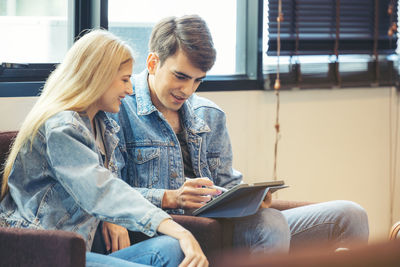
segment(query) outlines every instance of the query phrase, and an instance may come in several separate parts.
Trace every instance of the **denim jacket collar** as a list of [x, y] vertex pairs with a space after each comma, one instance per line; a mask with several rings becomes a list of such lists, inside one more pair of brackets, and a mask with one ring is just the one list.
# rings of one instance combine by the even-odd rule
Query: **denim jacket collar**
[[142, 115], [148, 115], [152, 113], [153, 112], [157, 111], [157, 109], [153, 104], [151, 100], [150, 92], [147, 79], [148, 75], [148, 73], [147, 68], [146, 70], [139, 74], [135, 80], [134, 83], [134, 93], [136, 94], [137, 108], [137, 112], [139, 116]]
[[[136, 95], [137, 107], [137, 111], [138, 115], [148, 115], [158, 110], [153, 104], [151, 99], [150, 92], [147, 79], [148, 73], [147, 69], [140, 73], [135, 80], [134, 91]], [[204, 120], [197, 116], [194, 112], [193, 108], [189, 102], [189, 100], [186, 100], [179, 112], [181, 116], [184, 127], [190, 132], [194, 134], [206, 132], [210, 132], [211, 130]]]
[[[99, 118], [99, 121], [105, 125], [106, 132], [108, 132], [113, 135], [119, 132], [120, 128], [120, 126], [112, 119], [108, 117], [104, 111], [99, 111], [95, 116]], [[91, 123], [88, 116], [87, 115], [86, 111], [82, 111], [84, 112], [78, 112], [82, 120], [87, 128], [90, 129], [92, 128]]]
[[185, 128], [190, 132], [194, 134], [209, 132], [211, 132], [211, 130], [204, 120], [197, 116], [194, 112], [195, 111], [187, 99], [179, 111], [182, 119], [182, 122]]
[[105, 127], [106, 127], [106, 131], [109, 131], [111, 135], [112, 133], [113, 135], [119, 132], [120, 128], [120, 126], [112, 119], [107, 116], [104, 111], [100, 111], [95, 115], [99, 117], [100, 121], [104, 121]]

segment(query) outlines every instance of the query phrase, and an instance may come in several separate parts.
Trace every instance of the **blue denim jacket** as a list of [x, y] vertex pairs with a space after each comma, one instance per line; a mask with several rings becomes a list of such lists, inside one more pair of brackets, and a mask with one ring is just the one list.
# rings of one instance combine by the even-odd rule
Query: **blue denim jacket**
[[96, 228], [100, 220], [108, 221], [125, 227], [131, 230], [143, 232], [150, 236], [154, 235], [161, 221], [170, 216], [150, 203], [138, 192], [118, 178], [118, 162], [122, 162], [122, 158], [117, 147], [118, 139], [115, 135], [119, 128], [114, 121], [107, 119], [103, 111], [96, 115], [105, 125], [104, 141], [109, 162], [109, 170], [104, 167], [101, 155], [95, 143], [92, 133], [89, 118], [85, 115], [70, 111], [63, 111], [48, 119], [40, 128], [32, 143], [32, 151], [30, 147], [31, 143], [27, 142], [19, 152], [9, 177], [9, 192], [0, 204], [0, 226], [42, 229], [58, 229], [76, 232], [86, 240], [87, 249], [90, 250]]
[[[121, 131], [118, 134], [120, 141], [119, 146], [126, 163], [122, 170], [122, 178], [139, 191], [156, 206], [160, 207], [165, 189], [177, 189], [185, 182], [184, 167], [180, 145], [176, 135], [164, 116], [156, 108], [152, 103], [147, 80], [148, 72], [144, 71], [140, 74], [133, 77], [134, 90], [132, 95], [126, 97], [122, 102], [121, 111], [117, 114], [107, 114], [114, 118], [121, 127]], [[232, 168], [232, 153], [229, 135], [227, 130], [225, 113], [214, 103], [206, 99], [193, 94], [184, 104], [180, 110], [180, 114], [184, 128], [187, 132], [188, 138], [188, 147], [191, 158], [194, 173], [199, 177], [208, 177], [217, 185], [229, 188], [241, 182], [242, 174]], [[183, 213], [181, 211], [174, 211], [174, 213]]]

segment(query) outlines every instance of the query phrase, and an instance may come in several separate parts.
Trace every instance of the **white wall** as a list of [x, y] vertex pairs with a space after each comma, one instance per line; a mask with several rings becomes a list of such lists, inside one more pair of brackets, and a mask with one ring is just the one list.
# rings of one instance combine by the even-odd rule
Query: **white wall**
[[[390, 217], [390, 146], [394, 147], [393, 141], [390, 145], [390, 125], [394, 126], [394, 119], [390, 120], [391, 88], [368, 88], [366, 89], [350, 89], [281, 91], [281, 138], [279, 144], [278, 179], [283, 179], [291, 187], [276, 193], [276, 197], [283, 199], [318, 201], [341, 199], [351, 200], [360, 204], [367, 210], [370, 222], [371, 236], [370, 240], [386, 239], [391, 224]], [[269, 91], [239, 91], [237, 92], [207, 92], [198, 94], [212, 99], [227, 112], [229, 129], [233, 146], [235, 167], [243, 173], [246, 183], [272, 179], [273, 161], [275, 98], [274, 93]], [[0, 98], [0, 131], [18, 129], [23, 118], [34, 102], [36, 98]], [[400, 181], [397, 173], [396, 190], [394, 220], [400, 220]], [[392, 117], [399, 116], [398, 107], [393, 107]], [[399, 165], [399, 157], [397, 157], [397, 170]]]
[[[282, 199], [318, 201], [345, 199], [354, 201], [362, 205], [369, 215], [371, 240], [386, 239], [391, 224], [390, 219], [390, 185], [389, 181], [390, 167], [390, 131], [390, 103], [391, 88], [281, 91], [281, 111], [280, 115], [281, 131], [278, 156], [278, 179], [283, 179], [291, 187], [278, 192], [278, 198]], [[246, 182], [254, 182], [271, 179], [273, 174], [273, 150], [275, 138], [275, 107], [276, 97], [272, 91], [255, 91], [249, 92], [242, 91], [238, 92], [208, 92], [199, 94], [215, 101], [226, 111], [228, 118], [228, 126], [231, 136], [234, 154], [234, 166], [243, 173]], [[400, 195], [395, 200], [394, 220], [400, 220]], [[397, 195], [400, 194], [399, 174], [397, 176]], [[397, 158], [397, 168], [400, 163]]]

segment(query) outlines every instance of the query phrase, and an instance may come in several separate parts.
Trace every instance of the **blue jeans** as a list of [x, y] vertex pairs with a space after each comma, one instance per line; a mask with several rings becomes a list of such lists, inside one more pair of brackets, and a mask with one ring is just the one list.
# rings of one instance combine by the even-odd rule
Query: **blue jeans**
[[233, 219], [234, 223], [233, 243], [234, 247], [245, 247], [250, 248], [252, 252], [256, 252], [260, 251], [268, 253], [275, 252], [286, 252], [290, 249], [295, 249], [305, 244], [328, 242], [334, 242], [336, 247], [344, 247], [348, 244], [355, 241], [367, 243], [369, 234], [368, 218], [364, 209], [356, 203], [349, 201], [332, 201], [304, 206], [283, 211], [279, 211], [274, 209], [260, 209], [256, 214], [246, 217]]
[[163, 266], [174, 267], [178, 266], [183, 259], [184, 255], [180, 247], [179, 241], [169, 236], [158, 236], [133, 245], [124, 249], [115, 252], [108, 255], [90, 252], [86, 252], [86, 266], [89, 267], [129, 267], [152, 266]]

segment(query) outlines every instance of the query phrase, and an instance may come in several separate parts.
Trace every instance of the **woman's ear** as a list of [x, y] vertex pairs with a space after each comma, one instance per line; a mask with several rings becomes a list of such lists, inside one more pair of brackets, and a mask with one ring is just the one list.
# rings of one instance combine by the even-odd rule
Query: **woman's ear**
[[159, 58], [157, 54], [153, 52], [152, 52], [148, 54], [147, 61], [146, 60], [147, 67], [149, 74], [154, 74], [157, 67], [159, 63]]

